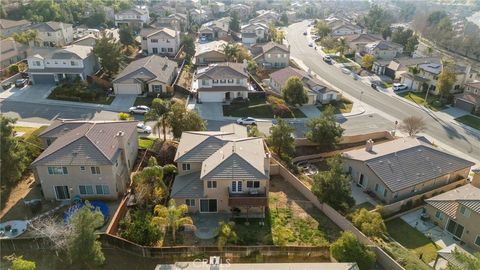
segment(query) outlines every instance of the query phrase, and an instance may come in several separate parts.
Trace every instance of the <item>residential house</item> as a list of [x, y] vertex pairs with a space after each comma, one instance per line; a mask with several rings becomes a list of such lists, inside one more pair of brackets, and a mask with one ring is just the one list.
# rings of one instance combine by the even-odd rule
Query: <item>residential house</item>
[[466, 83], [465, 86], [464, 92], [455, 96], [454, 102], [455, 106], [468, 112], [475, 113], [480, 113], [480, 81], [478, 81], [474, 82]]
[[409, 199], [410, 197], [441, 188], [451, 183], [464, 183], [474, 163], [464, 159], [442, 151], [414, 137], [401, 138], [375, 145], [372, 140], [367, 141], [365, 148], [352, 150], [341, 153], [345, 169], [351, 176], [354, 183], [366, 192], [370, 192], [387, 204]]
[[165, 27], [176, 30], [177, 31], [186, 31], [188, 24], [189, 26], [188, 16], [185, 14], [179, 13], [175, 13], [167, 16], [166, 17], [158, 18], [156, 23], [153, 25], [157, 28], [161, 28]]
[[152, 55], [147, 57], [141, 58], [132, 62], [119, 74], [118, 74], [113, 82], [114, 94], [135, 94], [139, 95], [147, 92], [151, 92], [159, 94], [171, 93], [173, 90], [171, 86], [177, 75], [177, 62], [170, 60], [166, 57], [162, 57], [157, 55]]
[[440, 58], [424, 57], [414, 57], [416, 58], [408, 57], [399, 57], [389, 61], [384, 70], [384, 74], [379, 75], [385, 75], [395, 80], [400, 80], [401, 74], [409, 72], [409, 68], [414, 67], [420, 64], [435, 63], [440, 63]]
[[126, 25], [133, 28], [139, 29], [146, 25], [150, 23], [149, 9], [145, 6], [136, 6], [136, 7], [126, 10], [121, 11], [115, 14], [115, 27], [119, 27], [122, 25]]
[[203, 24], [199, 29], [199, 37], [205, 39], [209, 41], [223, 39], [223, 40], [228, 39], [230, 18], [229, 17], [225, 17], [220, 19]]
[[462, 243], [464, 243], [469, 247], [480, 251], [480, 175], [478, 171], [474, 176], [472, 183], [457, 188], [425, 200], [426, 204], [425, 209], [432, 222], [434, 222], [447, 233]]
[[72, 42], [72, 45], [76, 45], [89, 46], [94, 47], [97, 41], [98, 38], [99, 37], [94, 34], [88, 34], [86, 35], [81, 37]]
[[170, 196], [178, 204], [187, 204], [190, 213], [230, 213], [234, 216], [264, 217], [268, 201], [270, 170], [270, 161], [271, 155], [262, 138], [256, 137], [248, 137], [247, 128], [236, 124], [221, 126], [220, 131], [207, 131], [203, 132], [193, 131], [183, 132], [174, 160], [177, 164], [178, 174], [175, 178]]
[[237, 98], [242, 99], [247, 99], [251, 86], [248, 81], [249, 77], [244, 64], [238, 63], [227, 62], [225, 63], [219, 63], [211, 64], [207, 67], [198, 69], [195, 78], [193, 89], [197, 89], [198, 97], [198, 102], [222, 102]]
[[275, 25], [279, 20], [280, 16], [277, 12], [269, 10], [259, 10], [261, 11], [257, 11], [257, 13], [258, 15], [254, 18], [250, 20], [250, 23], [262, 23], [266, 25], [271, 25], [269, 24]]
[[381, 36], [365, 33], [359, 33], [361, 34], [348, 35], [343, 37], [347, 42], [349, 46], [349, 51], [352, 52], [364, 52], [365, 50], [365, 46], [370, 43], [379, 41], [383, 40]]
[[77, 196], [83, 199], [116, 199], [126, 193], [130, 179], [129, 177], [137, 157], [138, 147], [137, 121], [111, 121], [103, 122], [68, 120], [55, 120], [49, 127], [39, 134], [39, 138], [49, 145], [31, 165], [37, 182], [41, 184], [42, 192], [45, 198], [49, 200], [70, 200]]
[[333, 20], [327, 21], [328, 26], [331, 28], [331, 35], [335, 37], [353, 35], [357, 34], [361, 34], [363, 31], [361, 27], [348, 21], [344, 20], [336, 19], [337, 20]]
[[141, 43], [142, 50], [145, 55], [157, 54], [165, 56], [174, 57], [177, 53], [180, 47], [180, 33], [172, 29], [166, 28], [145, 28], [140, 31], [140, 36], [142, 40]]
[[192, 23], [195, 24], [200, 25], [207, 21], [208, 21], [209, 17], [206, 11], [202, 9], [193, 9], [189, 11], [190, 18]]
[[211, 2], [209, 5], [210, 8], [213, 15], [215, 15], [225, 13], [226, 10], [225, 5], [224, 3], [220, 2]]
[[6, 68], [11, 65], [19, 62], [26, 59], [28, 46], [17, 42], [13, 38], [8, 38], [0, 40], [0, 47], [1, 51], [0, 56], [1, 69]]
[[262, 23], [248, 23], [250, 24], [243, 25], [241, 28], [242, 43], [247, 46], [250, 46], [255, 44], [258, 42], [264, 42], [268, 39], [269, 28], [266, 24]]
[[243, 4], [232, 4], [229, 9], [231, 16], [234, 12], [235, 13], [237, 14], [239, 19], [243, 21], [247, 20], [251, 15], [252, 11], [252, 9], [250, 6]]
[[333, 90], [329, 89], [325, 86], [316, 78], [312, 75], [302, 70], [294, 68], [290, 66], [274, 72], [270, 74], [269, 84], [273, 91], [280, 95], [282, 90], [289, 78], [295, 77], [299, 78], [303, 83], [308, 95], [307, 105], [312, 105], [318, 102], [322, 104], [327, 104], [335, 100], [340, 100], [341, 96], [339, 93]]
[[275, 69], [287, 67], [289, 65], [289, 61], [290, 53], [289, 48], [285, 45], [272, 42], [261, 44], [256, 44], [251, 47], [251, 51], [253, 55], [253, 59], [257, 64], [257, 65], [263, 69]]
[[32, 26], [31, 25], [31, 29], [37, 31], [41, 46], [51, 47], [62, 46], [69, 44], [73, 41], [73, 35], [74, 33], [72, 25], [66, 23], [49, 21], [51, 22], [46, 22], [38, 23]]
[[27, 20], [16, 20], [0, 19], [0, 35], [3, 39], [10, 36], [14, 33], [22, 32], [28, 29], [28, 28], [31, 24], [31, 22]]
[[392, 59], [399, 56], [403, 53], [403, 46], [399, 44], [383, 40], [379, 40], [381, 41], [377, 41], [370, 43], [366, 44], [364, 48], [364, 53], [373, 55], [376, 59]]
[[206, 43], [197, 43], [195, 53], [194, 60], [194, 64], [199, 65], [208, 65], [214, 63], [223, 62], [227, 62], [227, 57], [224, 52], [224, 48], [228, 43], [222, 40], [217, 40], [219, 41], [214, 41]]
[[96, 57], [93, 52], [93, 47], [89, 46], [75, 45], [70, 45], [62, 48], [41, 48], [35, 49], [31, 55], [27, 59], [29, 68], [28, 73], [31, 81], [35, 84], [52, 84], [61, 82], [63, 80], [69, 80], [79, 78], [82, 80], [86, 80], [88, 76], [92, 75], [99, 70], [99, 65]]

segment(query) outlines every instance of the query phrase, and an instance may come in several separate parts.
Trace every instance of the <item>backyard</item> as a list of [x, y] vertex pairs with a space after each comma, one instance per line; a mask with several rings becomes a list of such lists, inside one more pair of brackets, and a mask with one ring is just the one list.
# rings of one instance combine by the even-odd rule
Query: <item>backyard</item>
[[[352, 109], [353, 105], [353, 102], [345, 98], [343, 98], [339, 101], [333, 101], [329, 104], [332, 105], [335, 109], [335, 114], [348, 113], [350, 113]], [[326, 108], [329, 105], [328, 104], [319, 106], [318, 105], [318, 109], [323, 112]]]
[[454, 119], [457, 121], [461, 123], [469, 126], [478, 130], [480, 130], [480, 118], [472, 115], [467, 115]]
[[404, 92], [402, 93], [398, 93], [397, 95], [402, 97], [415, 103], [423, 106], [434, 111], [439, 111], [445, 109], [446, 107], [444, 103], [440, 101], [440, 98], [433, 95], [429, 95], [427, 100], [427, 104], [425, 104], [425, 93]]
[[75, 81], [73, 82], [67, 82], [63, 84], [56, 87], [51, 93], [48, 97], [48, 99], [61, 100], [68, 101], [89, 103], [102, 104], [111, 104], [114, 98], [113, 96], [109, 96], [107, 92], [102, 88], [95, 84], [89, 84], [85, 82], [79, 81]]
[[[243, 103], [237, 103], [223, 106], [223, 112], [224, 116], [241, 117], [267, 118], [273, 118], [279, 114], [275, 112], [275, 105], [262, 98], [258, 99], [253, 99], [247, 102]], [[280, 115], [284, 118], [304, 118], [305, 116], [302, 111], [297, 108], [293, 107], [287, 107], [288, 112], [284, 115]]]
[[138, 142], [138, 147], [141, 149], [151, 149], [155, 142], [155, 139], [143, 137], [139, 137]]

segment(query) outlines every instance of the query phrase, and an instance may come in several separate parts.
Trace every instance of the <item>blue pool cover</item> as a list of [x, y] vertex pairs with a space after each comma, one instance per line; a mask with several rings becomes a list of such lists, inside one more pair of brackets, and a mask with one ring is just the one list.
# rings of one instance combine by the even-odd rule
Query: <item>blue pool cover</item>
[[[109, 209], [105, 202], [101, 201], [91, 201], [90, 203], [92, 211], [98, 209], [99, 209], [103, 216], [105, 223], [109, 218]], [[66, 211], [64, 213], [64, 220], [65, 224], [68, 224], [72, 216], [80, 209], [86, 206], [86, 204], [82, 202], [73, 205]]]

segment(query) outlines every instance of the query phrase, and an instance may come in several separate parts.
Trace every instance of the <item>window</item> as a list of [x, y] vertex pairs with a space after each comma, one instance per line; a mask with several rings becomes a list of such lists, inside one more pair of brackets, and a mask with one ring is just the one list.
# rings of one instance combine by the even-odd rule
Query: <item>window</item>
[[167, 48], [168, 52], [173, 52], [173, 48]]
[[96, 185], [96, 193], [100, 195], [106, 195], [110, 194], [109, 187], [106, 185]]
[[260, 181], [247, 181], [247, 188], [259, 188], [260, 186]]
[[34, 61], [34, 66], [40, 66], [41, 65], [40, 61]]
[[76, 66], [77, 65], [76, 61], [71, 61], [70, 65], [71, 63], [71, 66]]
[[480, 235], [477, 235], [475, 242], [475, 246], [476, 245], [480, 247]]
[[228, 82], [229, 84], [234, 82], [234, 80], [232, 79], [228, 79]]
[[218, 80], [213, 80], [213, 84], [218, 84]]
[[236, 79], [236, 83], [239, 84], [241, 84], [241, 79]]
[[227, 80], [223, 79], [219, 81], [221, 82], [219, 83], [225, 84], [227, 82], [225, 81]]
[[56, 196], [57, 199], [60, 200], [70, 199], [70, 196], [68, 186], [54, 186], [54, 188]]
[[68, 171], [66, 167], [48, 167], [48, 174], [53, 175], [59, 175], [68, 174]]
[[85, 171], [85, 166], [80, 166], [80, 171]]
[[166, 52], [166, 49], [165, 48], [161, 48], [161, 52]]
[[154, 43], [158, 43], [158, 39], [151, 39], [151, 42]]
[[207, 188], [213, 189], [217, 188], [217, 182], [215, 181], [207, 181]]
[[54, 61], [54, 64], [58, 64], [58, 61]]
[[158, 54], [158, 48], [152, 48], [152, 53], [154, 54]]
[[242, 184], [243, 184], [242, 181], [232, 181], [231, 186], [231, 192], [234, 193], [241, 193], [243, 189]]
[[49, 32], [47, 32], [47, 36], [51, 36], [52, 34]]
[[435, 214], [435, 217], [439, 219], [439, 220], [443, 220], [443, 213], [437, 210]]
[[89, 195], [94, 194], [93, 189], [94, 188], [90, 185], [79, 185], [79, 190], [81, 195]]
[[182, 168], [184, 171], [188, 171], [192, 168], [190, 168], [190, 164], [188, 163], [184, 163], [182, 164]]
[[[202, 80], [202, 85], [206, 86], [209, 85], [209, 81], [207, 80]], [[214, 81], [214, 83], [215, 83], [215, 82]]]
[[374, 187], [375, 191], [378, 191], [379, 185], [377, 182], [375, 185], [375, 189]]
[[146, 37], [142, 37], [142, 40], [147, 40], [147, 38]]
[[162, 91], [162, 85], [153, 85], [152, 87], [153, 91], [157, 93], [161, 93]]
[[388, 193], [386, 188], [383, 193], [383, 196], [386, 197]]
[[203, 213], [208, 213], [208, 212], [212, 213], [217, 212], [217, 200], [215, 199], [200, 199], [200, 212]]
[[90, 167], [91, 169], [91, 174], [100, 174], [100, 168], [99, 167], [95, 167], [94, 166]]
[[195, 199], [186, 199], [185, 202], [185, 204], [189, 207], [195, 207]]
[[461, 206], [460, 208], [460, 212], [463, 216], [468, 217], [470, 216], [470, 210], [464, 206]]

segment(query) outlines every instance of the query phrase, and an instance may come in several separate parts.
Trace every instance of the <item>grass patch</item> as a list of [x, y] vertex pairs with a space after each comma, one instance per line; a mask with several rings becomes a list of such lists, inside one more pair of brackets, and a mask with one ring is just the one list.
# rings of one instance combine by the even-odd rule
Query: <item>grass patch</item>
[[30, 127], [15, 126], [14, 129], [15, 132], [20, 133], [25, 133], [20, 137], [27, 138], [38, 128]]
[[415, 252], [418, 258], [421, 256], [423, 261], [427, 264], [436, 258], [438, 248], [432, 241], [423, 234], [405, 222], [401, 218], [397, 218], [390, 221], [386, 222], [387, 230], [390, 235], [393, 238], [403, 246]]
[[114, 97], [108, 95], [106, 91], [94, 84], [89, 84], [85, 82], [81, 81], [75, 81], [71, 82], [67, 82], [57, 87], [52, 91], [48, 97], [48, 99], [78, 102], [99, 104], [103, 104], [108, 105], [112, 103]]
[[[332, 106], [335, 108], [335, 114], [345, 113], [349, 113], [352, 111], [353, 103], [353, 102], [345, 98], [340, 99], [342, 100], [336, 101], [332, 101], [330, 104]], [[322, 112], [325, 110], [328, 105], [328, 104], [326, 104], [324, 105], [318, 106], [318, 109]]]
[[142, 97], [144, 96], [139, 96], [135, 99], [134, 106], [145, 105], [149, 107], [150, 107], [153, 101], [156, 97], [152, 96], [148, 96]]
[[446, 107], [444, 103], [440, 101], [440, 99], [432, 95], [429, 95], [427, 102], [427, 104], [425, 104], [425, 93], [403, 92], [405, 93], [398, 93], [398, 95], [417, 104], [424, 106], [429, 109], [434, 110], [432, 111], [437, 111], [445, 109]]
[[340, 63], [346, 63], [350, 62], [350, 60], [343, 56], [339, 56], [333, 55], [331, 57], [335, 62]]
[[469, 126], [478, 130], [480, 130], [480, 118], [470, 115], [466, 115], [455, 119], [457, 121], [461, 123]]
[[155, 142], [155, 139], [147, 138], [139, 138], [138, 141], [138, 147], [142, 149], [151, 149]]
[[[251, 100], [249, 102], [226, 105], [223, 106], [223, 116], [242, 117], [267, 118], [274, 118], [274, 115], [272, 105], [265, 100], [261, 99]], [[291, 113], [290, 117], [283, 117], [286, 118], [302, 118], [307, 117], [299, 109], [294, 107], [290, 107]]]
[[[332, 49], [322, 48], [322, 51], [327, 54], [331, 55], [331, 56], [337, 53], [337, 50], [336, 49]], [[319, 45], [321, 45], [321, 42], [316, 43]]]

